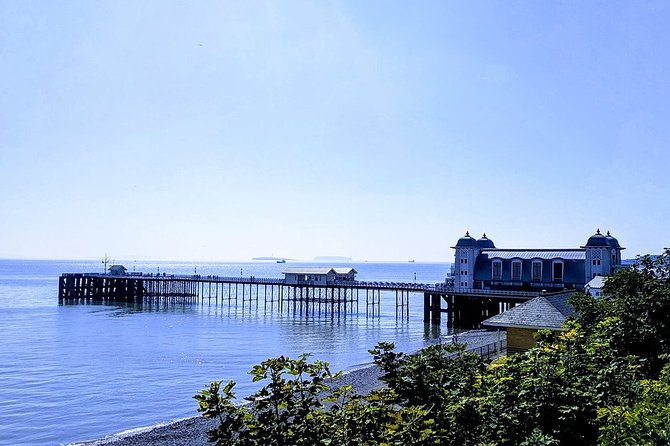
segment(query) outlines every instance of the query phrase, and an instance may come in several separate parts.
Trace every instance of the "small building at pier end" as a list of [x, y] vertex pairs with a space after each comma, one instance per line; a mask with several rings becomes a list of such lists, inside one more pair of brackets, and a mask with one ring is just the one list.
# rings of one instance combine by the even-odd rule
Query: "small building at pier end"
[[111, 265], [108, 270], [110, 275], [114, 275], [121, 276], [126, 274], [127, 269], [122, 265]]
[[478, 239], [471, 237], [468, 232], [452, 247], [455, 251], [455, 261], [452, 269], [453, 285], [456, 290], [464, 292], [471, 290], [543, 291], [580, 290], [596, 276], [610, 276], [621, 268], [621, 247], [617, 239], [608, 232], [604, 236], [599, 229], [579, 248], [555, 249], [540, 248], [536, 249], [505, 249], [497, 248], [492, 240], [485, 235]]
[[302, 285], [306, 284], [313, 285], [324, 285], [322, 286], [351, 282], [355, 281], [356, 270], [352, 268], [313, 267], [288, 267], [283, 272], [285, 279], [285, 283], [293, 285], [297, 284]]

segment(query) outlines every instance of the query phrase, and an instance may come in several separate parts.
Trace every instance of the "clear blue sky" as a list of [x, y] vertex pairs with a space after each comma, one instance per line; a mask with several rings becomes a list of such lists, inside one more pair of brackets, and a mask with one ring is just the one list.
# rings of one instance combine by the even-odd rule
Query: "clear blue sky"
[[117, 259], [239, 260], [271, 255], [307, 259], [320, 255], [341, 255], [363, 260], [453, 261], [453, 244], [467, 230], [477, 237], [484, 231], [502, 248], [578, 247], [597, 229], [610, 230], [627, 249], [623, 256], [659, 252], [668, 244], [670, 133], [670, 2], [363, 1], [340, 2], [102, 1], [0, 1], [0, 258], [101, 258], [105, 252]]

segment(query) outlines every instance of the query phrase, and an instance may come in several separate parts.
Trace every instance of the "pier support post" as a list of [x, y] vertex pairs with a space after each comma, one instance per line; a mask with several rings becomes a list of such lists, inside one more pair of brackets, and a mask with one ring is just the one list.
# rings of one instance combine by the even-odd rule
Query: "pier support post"
[[433, 294], [432, 297], [432, 323], [438, 325], [440, 324], [441, 320], [441, 296], [437, 294]]

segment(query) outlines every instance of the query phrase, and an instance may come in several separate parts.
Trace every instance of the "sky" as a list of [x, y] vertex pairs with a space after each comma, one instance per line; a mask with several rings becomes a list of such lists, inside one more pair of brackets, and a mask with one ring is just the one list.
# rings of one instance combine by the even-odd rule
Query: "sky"
[[30, 1], [0, 0], [0, 258], [77, 259], [134, 259], [228, 261], [273, 256], [307, 260], [317, 256], [346, 256], [358, 260], [453, 262], [453, 245], [467, 231], [477, 238], [484, 232], [501, 248], [577, 248], [597, 230], [610, 231], [626, 249], [624, 258], [662, 251], [668, 244], [670, 133], [670, 3], [662, 1], [523, 2], [509, 1], [173, 1]]

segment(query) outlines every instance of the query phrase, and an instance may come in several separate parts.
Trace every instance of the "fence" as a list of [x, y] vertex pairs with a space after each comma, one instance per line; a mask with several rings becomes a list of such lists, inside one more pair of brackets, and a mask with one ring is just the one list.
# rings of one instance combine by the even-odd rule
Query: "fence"
[[[502, 339], [491, 343], [476, 347], [466, 348], [464, 352], [467, 353], [473, 353], [477, 354], [483, 358], [488, 359], [498, 356], [506, 351], [507, 345], [506, 339]], [[449, 358], [454, 358], [456, 357], [461, 353], [454, 353], [450, 355], [449, 354]]]

